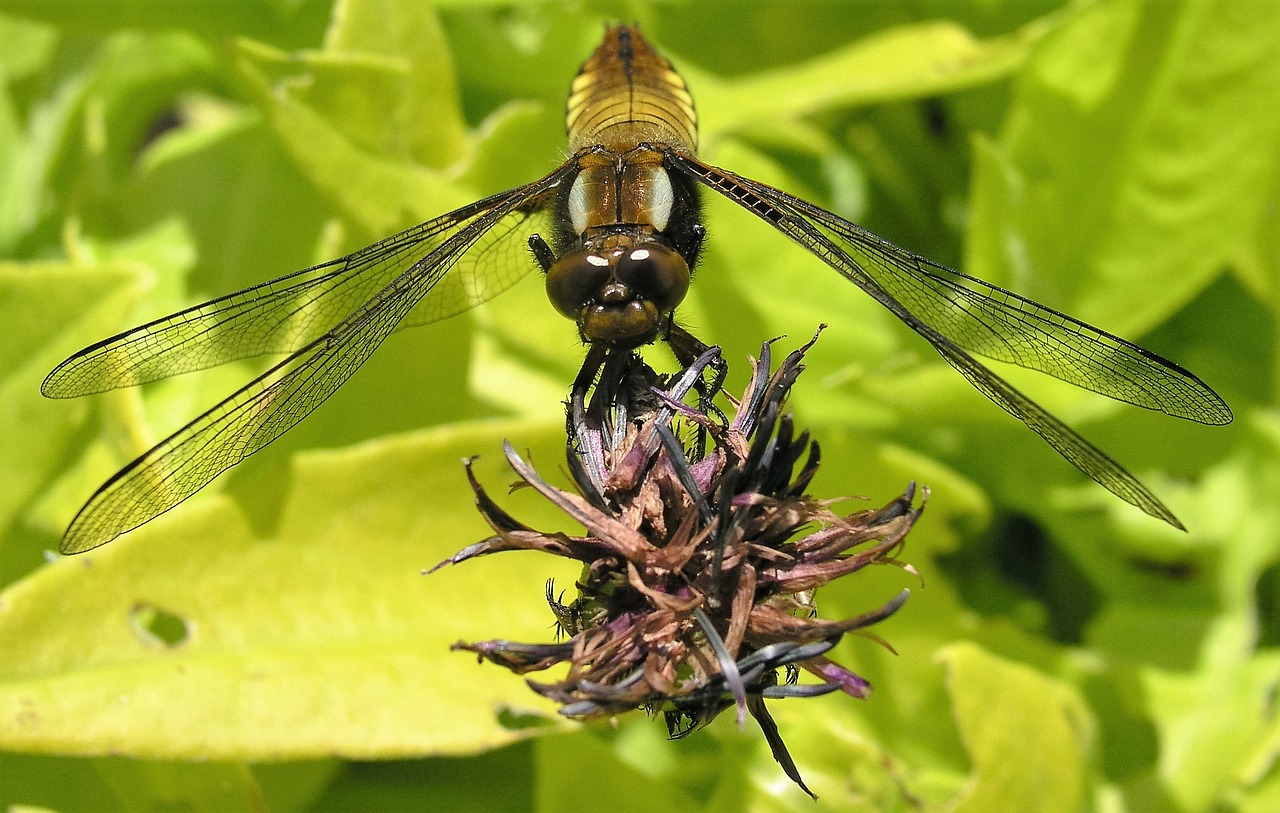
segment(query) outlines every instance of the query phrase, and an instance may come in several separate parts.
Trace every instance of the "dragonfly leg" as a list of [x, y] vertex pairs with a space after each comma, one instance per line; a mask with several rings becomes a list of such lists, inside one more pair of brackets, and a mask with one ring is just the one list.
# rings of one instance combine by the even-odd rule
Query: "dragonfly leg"
[[[680, 364], [685, 367], [690, 366], [711, 347], [672, 321], [665, 338]], [[727, 364], [722, 357], [718, 356], [706, 366], [705, 379], [700, 378], [700, 382], [696, 386], [706, 406], [721, 391], [727, 372]]]
[[[727, 374], [727, 364], [723, 358], [717, 355], [704, 369], [694, 386], [698, 394], [699, 411], [716, 419], [722, 425], [727, 425], [728, 419], [720, 409], [714, 404], [713, 399], [721, 390]], [[666, 340], [680, 364], [686, 368], [692, 365], [710, 347], [699, 339], [672, 321], [666, 335]], [[697, 445], [697, 457], [705, 456], [706, 438], [705, 429], [699, 429]]]
[[685, 255], [691, 269], [694, 267], [700, 255], [706, 233], [706, 229], [702, 224], [698, 223], [691, 228], [690, 242]]
[[599, 429], [592, 433], [592, 422], [587, 410], [588, 395], [606, 360], [607, 348], [599, 344], [592, 344], [572, 386], [568, 413], [566, 419], [568, 436], [578, 444], [587, 472], [598, 492], [603, 493], [605, 467]]
[[540, 234], [534, 233], [528, 239], [528, 245], [532, 252], [535, 260], [544, 272], [544, 274], [548, 273], [555, 260], [554, 252]]

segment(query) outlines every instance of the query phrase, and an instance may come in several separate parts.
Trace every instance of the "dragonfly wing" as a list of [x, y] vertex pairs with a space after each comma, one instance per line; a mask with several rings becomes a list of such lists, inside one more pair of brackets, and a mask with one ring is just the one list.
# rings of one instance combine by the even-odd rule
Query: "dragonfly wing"
[[[934, 346], [944, 359], [993, 402], [1023, 422], [1077, 468], [1117, 496], [1176, 527], [1183, 527], [1169, 509], [1143, 484], [1119, 464], [968, 354], [965, 349], [984, 333], [972, 327], [959, 328], [975, 317], [970, 312], [937, 326], [936, 289], [923, 286], [913, 290], [930, 290], [932, 294], [907, 298], [904, 303], [861, 265], [868, 252], [849, 250], [849, 239], [831, 225], [837, 222], [863, 233], [854, 225], [783, 192], [702, 163], [686, 155], [670, 153], [667, 160], [702, 183], [765, 220], [852, 281]], [[1076, 349], [1055, 349], [1055, 335], [1040, 328], [1026, 328], [1023, 332], [1034, 337], [1035, 352], [1024, 351], [1025, 365], [1039, 370], [1050, 364], [1065, 367], [1076, 357]], [[1114, 337], [1118, 345], [1140, 351], [1135, 357], [1148, 360], [1142, 368], [1163, 371], [1152, 374], [1170, 381], [1183, 379], [1175, 365]], [[935, 306], [924, 310], [926, 321], [910, 308], [923, 300]], [[1046, 315], [1012, 306], [1015, 312], [1028, 314], [1028, 320], [1049, 319]], [[886, 250], [871, 254], [875, 257], [898, 256]], [[898, 266], [886, 265], [878, 274], [888, 274]], [[1212, 391], [1200, 384], [1222, 407], [1227, 408]], [[894, 252], [912, 256], [893, 246]], [[1200, 381], [1184, 371], [1185, 378]], [[1085, 324], [1070, 322], [1093, 331]], [[1027, 300], [1019, 301], [1040, 308]]]
[[473, 248], [455, 262], [455, 270], [428, 291], [399, 326], [424, 324], [456, 315], [505, 290], [533, 268], [525, 243], [529, 234], [546, 226], [556, 183], [565, 170], [564, 166], [540, 181], [495, 195], [418, 225], [347, 255], [192, 307], [106, 339], [71, 356], [52, 371], [41, 388], [48, 397], [72, 397], [141, 384], [250, 357], [298, 351], [329, 331], [364, 303], [458, 233], [482, 222], [494, 211], [516, 199], [521, 205], [493, 223], [492, 234], [483, 235]]
[[451, 268], [474, 251], [499, 250], [516, 239], [529, 216], [528, 202], [554, 189], [564, 175], [556, 172], [524, 190], [529, 194], [512, 195], [474, 217], [361, 304], [341, 322], [126, 466], [92, 496], [70, 525], [62, 543], [63, 553], [77, 553], [95, 548], [173, 508], [229, 468], [270, 443], [309, 414], [343, 384], [391, 332], [414, 311]]
[[1137, 478], [1106, 454], [1003, 379], [986, 368], [953, 343], [939, 336], [933, 337], [922, 333], [934, 346], [946, 361], [962, 374], [973, 386], [1006, 411], [1023, 422], [1073, 465], [1109, 491], [1127, 502], [1181, 530], [1186, 529], [1169, 508]]
[[969, 352], [1043, 372], [1083, 388], [1125, 402], [1205, 424], [1227, 424], [1233, 415], [1223, 399], [1190, 371], [1146, 349], [1014, 293], [940, 265], [898, 247], [852, 223], [804, 201], [748, 180], [750, 189], [784, 196], [794, 209], [855, 261], [857, 267], [920, 319]]

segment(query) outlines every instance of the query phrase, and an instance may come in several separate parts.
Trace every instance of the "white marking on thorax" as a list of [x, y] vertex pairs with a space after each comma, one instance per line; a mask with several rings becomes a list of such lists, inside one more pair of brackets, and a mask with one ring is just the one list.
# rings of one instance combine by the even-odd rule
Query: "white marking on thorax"
[[664, 167], [659, 166], [652, 169], [649, 208], [650, 222], [656, 231], [665, 231], [672, 211], [674, 207], [674, 191], [668, 174]]
[[587, 229], [590, 212], [591, 204], [587, 197], [586, 184], [586, 178], [587, 172], [583, 171], [578, 174], [571, 188], [569, 196], [568, 207], [571, 223], [576, 234], [582, 235]]
[[625, 165], [620, 172], [610, 167], [593, 166], [585, 167], [579, 172], [570, 189], [567, 204], [569, 218], [575, 234], [582, 235], [593, 227], [622, 223], [635, 223], [649, 225], [659, 232], [666, 231], [675, 204], [673, 187], [666, 169], [659, 165], [643, 164]]

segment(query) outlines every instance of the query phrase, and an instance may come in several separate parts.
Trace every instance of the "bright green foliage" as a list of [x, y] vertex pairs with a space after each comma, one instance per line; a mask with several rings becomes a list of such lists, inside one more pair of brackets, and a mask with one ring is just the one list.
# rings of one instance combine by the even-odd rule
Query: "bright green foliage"
[[[0, 0], [0, 803], [63, 810], [657, 810], [1272, 811], [1280, 807], [1280, 423], [1277, 419], [1280, 279], [1280, 4], [1247, 0], [984, 0], [908, 3], [588, 3], [588, 8], [405, 0], [128, 1]], [[1238, 418], [1226, 429], [1182, 424], [1004, 367], [999, 370], [1145, 480], [1189, 527], [1182, 535], [1106, 494], [976, 393], [921, 341], [845, 281], [736, 206], [708, 202], [709, 244], [682, 316], [699, 337], [724, 346], [734, 392], [761, 340], [785, 333], [786, 351], [828, 322], [791, 404], [823, 446], [816, 496], [866, 494], [879, 506], [914, 479], [933, 488], [928, 509], [906, 548], [924, 583], [894, 568], [872, 570], [817, 595], [824, 617], [860, 614], [909, 586], [911, 601], [878, 631], [898, 652], [852, 637], [835, 654], [876, 686], [865, 702], [838, 695], [770, 706], [818, 805], [784, 778], [757, 731], [736, 732], [729, 718], [677, 744], [640, 713], [611, 726], [570, 726], [511, 674], [447, 650], [459, 638], [551, 639], [544, 580], [570, 591], [576, 574], [545, 556], [506, 554], [423, 576], [419, 571], [486, 535], [458, 461], [477, 454], [476, 474], [517, 516], [541, 528], [560, 523], [531, 493], [505, 495], [501, 440], [509, 439], [554, 479], [563, 454], [562, 400], [583, 356], [573, 326], [549, 308], [535, 272], [474, 312], [393, 336], [343, 390], [292, 433], [171, 513], [90, 555], [46, 561], [77, 507], [113, 471], [265, 368], [260, 358], [127, 391], [62, 402], [40, 397], [41, 377], [70, 352], [144, 320], [337, 255], [484, 195], [537, 178], [564, 159], [562, 109], [569, 81], [609, 20], [635, 20], [688, 78], [700, 110], [704, 158], [829, 207], [900, 244], [1123, 335], [1187, 366], [1224, 394]]]
[[[957, 726], [973, 765], [973, 780], [954, 809], [964, 812], [1003, 809], [1067, 813], [1081, 809], [1086, 789], [1086, 765], [1093, 739], [1088, 713], [1079, 697], [1069, 689], [1056, 685], [1031, 668], [997, 659], [973, 643], [964, 642], [947, 647], [938, 654], [948, 671], [947, 684], [953, 700]], [[1011, 760], [1009, 755], [1021, 752], [1035, 758]]]

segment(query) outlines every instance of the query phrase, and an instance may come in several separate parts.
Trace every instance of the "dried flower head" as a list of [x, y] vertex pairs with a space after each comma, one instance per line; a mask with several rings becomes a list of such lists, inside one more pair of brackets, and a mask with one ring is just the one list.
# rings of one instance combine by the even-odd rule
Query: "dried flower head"
[[[790, 777], [809, 794], [765, 706], [765, 699], [815, 696], [839, 690], [862, 699], [871, 691], [868, 681], [825, 656], [849, 632], [879, 639], [864, 628], [893, 614], [906, 599], [908, 590], [859, 617], [834, 622], [815, 618], [814, 588], [875, 563], [900, 564], [894, 558], [924, 506], [913, 507], [915, 484], [883, 508], [840, 515], [831, 509], [836, 500], [816, 500], [805, 493], [819, 466], [819, 447], [782, 412], [784, 401], [801, 370], [808, 342], [770, 374], [770, 346], [767, 342], [731, 421], [710, 405], [703, 374], [719, 360], [713, 347], [667, 386], [632, 352], [613, 350], [588, 361], [571, 405], [567, 459], [577, 490], [565, 491], [548, 484], [507, 442], [504, 454], [520, 478], [587, 529], [584, 536], [542, 532], [521, 523], [496, 505], [467, 468], [478, 506], [495, 533], [435, 567], [505, 550], [537, 549], [583, 562], [577, 598], [565, 604], [548, 583], [547, 598], [565, 640], [540, 645], [498, 640], [454, 645], [521, 674], [568, 662], [568, 675], [553, 683], [527, 682], [535, 691], [562, 704], [561, 713], [580, 720], [642, 708], [663, 713], [672, 738], [685, 736], [734, 706], [740, 728], [748, 711], [759, 722], [775, 757]], [[798, 684], [799, 669], [818, 677], [819, 683]], [[673, 419], [693, 441], [678, 441]], [[683, 403], [694, 391], [699, 408]]]

